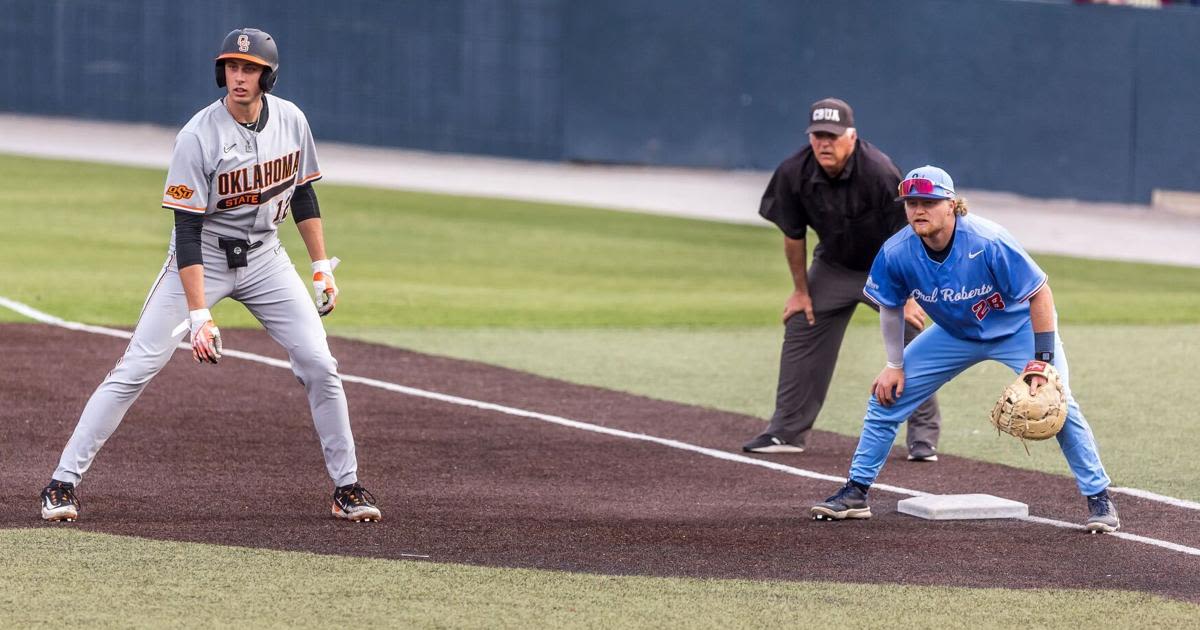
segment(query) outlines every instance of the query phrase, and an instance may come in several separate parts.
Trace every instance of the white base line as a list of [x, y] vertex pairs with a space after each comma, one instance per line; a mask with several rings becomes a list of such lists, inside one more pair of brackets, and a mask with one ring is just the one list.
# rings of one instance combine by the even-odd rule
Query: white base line
[[[846, 478], [812, 471], [651, 435], [626, 431], [552, 415], [430, 391], [364, 377], [342, 374], [342, 380], [407, 395], [519, 417], [534, 419], [571, 428], [617, 437], [653, 443], [728, 461], [755, 466], [801, 477], [838, 483], [846, 482]], [[22, 303], [0, 296], [0, 305], [40, 322], [68, 329], [128, 339], [132, 336], [131, 332], [67, 321], [40, 311]], [[1200, 549], [1165, 541], [1122, 532], [1115, 532], [1107, 535], [1200, 557]], [[1113, 491], [1186, 508], [1200, 509], [1200, 504], [1134, 489], [1112, 488]], [[234, 357], [275, 367], [290, 369], [290, 362], [241, 351], [226, 349], [222, 356]], [[1082, 525], [1040, 517], [1029, 516], [1018, 520], [1064, 528], [1083, 530]], [[871, 489], [909, 496], [924, 496], [930, 493], [885, 484], [874, 484]], [[191, 350], [190, 344], [180, 344], [179, 348]]]

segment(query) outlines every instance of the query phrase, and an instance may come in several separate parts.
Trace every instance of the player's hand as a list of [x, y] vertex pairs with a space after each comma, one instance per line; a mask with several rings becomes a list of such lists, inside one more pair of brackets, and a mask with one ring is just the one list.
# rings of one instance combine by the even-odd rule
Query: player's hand
[[901, 397], [904, 389], [905, 378], [903, 368], [885, 367], [872, 383], [871, 392], [883, 406], [890, 406]]
[[329, 260], [312, 261], [313, 281], [316, 305], [319, 314], [323, 317], [329, 314], [335, 307], [339, 292], [334, 279], [332, 266]]
[[790, 318], [796, 314], [803, 313], [809, 325], [813, 325], [815, 320], [811, 298], [807, 293], [793, 292], [789, 297], [786, 303], [782, 318], [783, 323], [787, 323]]
[[923, 331], [925, 327], [925, 323], [926, 314], [922, 307], [918, 304], [916, 300], [910, 298], [905, 303], [903, 309], [903, 313], [905, 321], [914, 327], [919, 331]]
[[[1035, 373], [1027, 375], [1026, 381], [1029, 385], [1029, 392], [1030, 396], [1036, 396], [1041, 386], [1047, 383], [1047, 378], [1041, 374]], [[1036, 371], [1040, 372], [1046, 369], [1047, 364], [1039, 360], [1035, 359], [1028, 362], [1022, 372], [1027, 373]]]
[[217, 364], [221, 356], [222, 344], [219, 330], [211, 318], [208, 309], [198, 309], [190, 312], [191, 341], [194, 359], [198, 363], [208, 363]]

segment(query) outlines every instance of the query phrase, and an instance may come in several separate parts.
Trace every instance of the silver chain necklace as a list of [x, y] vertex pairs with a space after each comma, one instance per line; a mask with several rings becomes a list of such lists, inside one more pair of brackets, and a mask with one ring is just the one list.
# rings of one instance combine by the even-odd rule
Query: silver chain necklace
[[233, 118], [239, 131], [239, 135], [245, 140], [245, 151], [252, 152], [255, 150], [253, 146], [254, 134], [258, 129], [262, 114], [262, 107], [260, 111], [253, 125], [252, 129], [246, 126], [251, 123], [241, 123], [230, 113], [231, 118]]

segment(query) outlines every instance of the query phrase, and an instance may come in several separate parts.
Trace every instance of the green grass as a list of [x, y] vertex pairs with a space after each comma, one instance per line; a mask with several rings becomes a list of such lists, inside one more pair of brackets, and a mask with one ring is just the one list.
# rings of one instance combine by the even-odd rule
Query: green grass
[[[366, 326], [531, 327], [558, 326], [726, 325], [767, 322], [774, 314], [762, 304], [784, 276], [776, 264], [778, 240], [762, 228], [653, 217], [566, 207], [320, 185], [331, 253], [344, 259], [338, 277], [346, 296], [338, 312], [341, 323]], [[0, 167], [16, 185], [0, 189], [0, 212], [11, 234], [22, 234], [0, 253], [9, 268], [23, 269], [4, 284], [8, 295], [60, 316], [107, 324], [127, 324], [136, 318], [142, 299], [164, 258], [172, 217], [154, 203], [163, 173], [145, 170], [0, 157]], [[223, 325], [248, 325], [253, 322], [240, 308], [221, 311]], [[296, 261], [303, 258], [303, 248], [290, 222], [282, 232]], [[752, 268], [770, 269], [772, 273], [746, 274]]]
[[[320, 185], [331, 253], [344, 259], [338, 277], [345, 296], [331, 327], [489, 327], [512, 328], [701, 327], [772, 325], [789, 287], [778, 234], [774, 229], [543, 204]], [[2, 287], [5, 294], [62, 317], [115, 325], [132, 323], [164, 257], [173, 217], [154, 202], [164, 176], [160, 171], [0, 156], [6, 183], [0, 190], [0, 216], [9, 235], [0, 257], [9, 272]], [[1200, 323], [1200, 270], [1038, 256], [1052, 278], [1063, 323]], [[253, 321], [241, 307], [218, 310], [223, 326], [251, 325]], [[290, 223], [282, 232], [290, 249], [303, 264], [303, 247]]]
[[[320, 185], [330, 251], [346, 261], [337, 274], [343, 295], [329, 332], [504, 365], [579, 382], [761, 416], [770, 413], [781, 330], [776, 318], [789, 288], [778, 235], [773, 229], [539, 204]], [[67, 602], [70, 615], [90, 625], [314, 625], [361, 608], [392, 625], [749, 626], [841, 620], [848, 608], [864, 611], [859, 626], [1028, 627], [1187, 625], [1199, 608], [1134, 594], [1105, 592], [968, 590], [885, 586], [623, 578], [318, 556], [157, 542], [48, 529], [0, 531], [0, 627], [44, 624], [37, 602]], [[1200, 394], [1188, 377], [1200, 346], [1200, 270], [1038, 255], [1054, 287], [1077, 393], [1117, 483], [1200, 500], [1200, 477], [1192, 458], [1200, 446], [1192, 419]], [[163, 180], [162, 171], [0, 156], [0, 219], [5, 227], [0, 294], [65, 318], [107, 325], [131, 326], [165, 254], [172, 217], [153, 202]], [[1062, 474], [1066, 467], [1052, 445], [1035, 445], [1032, 458], [1012, 439], [995, 437], [983, 415], [1009, 375], [994, 365], [975, 368], [943, 390], [945, 452]], [[874, 316], [862, 308], [851, 326], [820, 427], [853, 436], [859, 430], [867, 386], [882, 358]], [[228, 301], [215, 310], [221, 326], [255, 325], [244, 309]], [[42, 560], [53, 552], [79, 571], [49, 576]], [[290, 224], [283, 236], [301, 266], [303, 248]], [[0, 322], [24, 319], [0, 308]]]
[[[0, 580], [0, 626], [14, 627], [46, 626], [51, 615], [62, 615], [81, 627], [330, 627], [354, 618], [371, 627], [689, 627], [736, 628], [827, 626], [830, 619], [845, 620], [852, 609], [855, 628], [926, 627], [967, 630], [977, 628], [1183, 627], [1196, 621], [1200, 607], [1141, 594], [1113, 591], [962, 589], [958, 588], [602, 576], [531, 570], [508, 570], [411, 561], [376, 560], [137, 539], [49, 528], [0, 531], [0, 554], [7, 562]], [[51, 557], [72, 570], [49, 575], [45, 559]]]

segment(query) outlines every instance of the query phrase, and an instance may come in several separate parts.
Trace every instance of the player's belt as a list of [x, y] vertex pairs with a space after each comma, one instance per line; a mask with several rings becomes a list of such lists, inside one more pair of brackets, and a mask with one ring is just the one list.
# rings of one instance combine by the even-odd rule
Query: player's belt
[[218, 237], [218, 246], [225, 252], [229, 269], [245, 267], [248, 265], [247, 257], [249, 252], [263, 245], [263, 241], [259, 241], [252, 243], [246, 240]]

